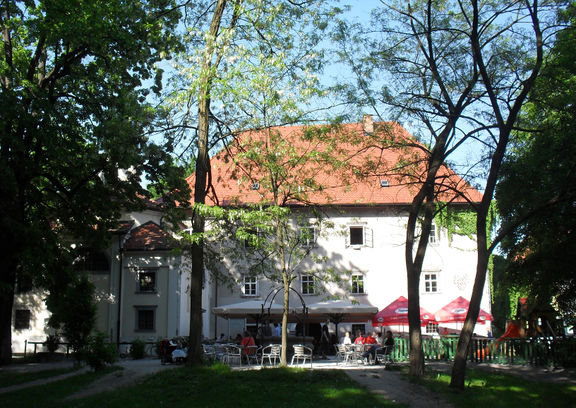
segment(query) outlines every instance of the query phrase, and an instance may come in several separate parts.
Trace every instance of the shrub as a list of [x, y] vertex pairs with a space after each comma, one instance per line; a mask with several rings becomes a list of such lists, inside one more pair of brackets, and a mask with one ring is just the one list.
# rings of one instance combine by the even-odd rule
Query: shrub
[[131, 343], [130, 356], [134, 359], [141, 359], [145, 357], [145, 344], [146, 343], [141, 340], [137, 339]]
[[98, 332], [94, 335], [89, 337], [86, 345], [82, 352], [82, 359], [92, 368], [97, 371], [103, 368], [107, 365], [111, 365], [117, 360], [118, 356], [115, 344], [110, 343], [106, 341], [106, 334]]
[[46, 337], [46, 342], [45, 340], [44, 345], [50, 353], [53, 353], [58, 349], [60, 340], [59, 336], [56, 332], [55, 334], [51, 334]]

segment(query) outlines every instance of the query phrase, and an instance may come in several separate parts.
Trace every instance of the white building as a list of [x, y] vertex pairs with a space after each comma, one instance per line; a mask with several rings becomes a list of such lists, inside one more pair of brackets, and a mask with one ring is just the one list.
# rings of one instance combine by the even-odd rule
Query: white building
[[[310, 214], [307, 206], [296, 198], [301, 197], [322, 208], [323, 220], [332, 223], [331, 228], [314, 229], [310, 253], [326, 258], [322, 263], [312, 262], [311, 257], [301, 264], [291, 300], [291, 307], [314, 304], [330, 297], [343, 298], [381, 310], [400, 296], [407, 296], [405, 253], [406, 226], [409, 207], [415, 188], [397, 174], [384, 175], [373, 170], [374, 176], [344, 179], [329, 168], [319, 171], [308, 159], [285, 174], [284, 188], [291, 185], [292, 191], [282, 190], [283, 204], [292, 208], [295, 214]], [[96, 284], [99, 303], [97, 327], [115, 341], [127, 342], [137, 338], [147, 341], [189, 335], [188, 263], [172, 250], [176, 245], [163, 226], [161, 212], [152, 205], [139, 214], [125, 214], [114, 232], [108, 252], [90, 255], [93, 261], [85, 265]], [[435, 223], [426, 255], [421, 278], [421, 306], [433, 313], [457, 297], [470, 298], [476, 267], [476, 249], [474, 239], [455, 234], [449, 241], [446, 229]], [[268, 307], [277, 284], [263, 277], [243, 274], [241, 265], [225, 260], [226, 269], [219, 271], [229, 275], [231, 282], [218, 284], [207, 274], [203, 297], [203, 335], [207, 338], [234, 336], [254, 324], [254, 316], [215, 316], [212, 308], [256, 300]], [[252, 166], [250, 172], [245, 171], [246, 162], [241, 163], [223, 151], [212, 159], [212, 187], [206, 203], [230, 207], [270, 201], [270, 193], [265, 176]], [[14, 311], [13, 352], [23, 352], [24, 341], [44, 341], [49, 331], [44, 328], [48, 315], [38, 295], [25, 291], [16, 294]], [[314, 139], [302, 139], [303, 126], [273, 128], [271, 132], [245, 132], [229, 151], [252, 145], [264, 136], [279, 156], [300, 150], [321, 152], [325, 147]], [[364, 124], [350, 124], [340, 127], [332, 140], [343, 145], [357, 137], [390, 134], [415, 142], [411, 135], [396, 124], [372, 123], [368, 117]], [[398, 163], [398, 150], [374, 148], [364, 150], [349, 166], [354, 166], [369, 157], [378, 157], [380, 168]], [[475, 201], [480, 200], [480, 194], [447, 168], [442, 168], [439, 174], [444, 177], [444, 183]], [[372, 330], [371, 320], [344, 320], [338, 325], [339, 337], [347, 330]], [[320, 275], [323, 269], [340, 272], [347, 278], [338, 284], [328, 282], [321, 286], [309, 272]], [[439, 198], [456, 208], [467, 208], [465, 199], [444, 191]], [[486, 283], [481, 308], [490, 313], [489, 284]], [[477, 324], [475, 332], [483, 336], [489, 332], [490, 324]], [[345, 154], [356, 145], [351, 144], [336, 154]], [[321, 317], [308, 316], [308, 322], [317, 323]], [[297, 190], [298, 178], [307, 179]], [[458, 329], [458, 323], [441, 325]], [[281, 293], [273, 301], [280, 303]], [[294, 314], [293, 322], [297, 323], [298, 315]]]

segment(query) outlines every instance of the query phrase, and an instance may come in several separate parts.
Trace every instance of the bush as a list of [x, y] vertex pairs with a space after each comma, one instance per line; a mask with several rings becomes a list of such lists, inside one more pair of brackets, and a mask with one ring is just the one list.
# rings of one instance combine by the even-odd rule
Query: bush
[[563, 367], [576, 367], [576, 338], [566, 338], [558, 344], [557, 349], [558, 356], [561, 363]]
[[92, 368], [97, 371], [103, 368], [107, 365], [111, 365], [117, 360], [118, 356], [116, 345], [106, 341], [106, 335], [103, 333], [97, 333], [97, 334], [88, 338], [88, 341], [82, 353], [82, 359]]
[[134, 359], [140, 359], [144, 358], [146, 354], [145, 351], [145, 344], [146, 343], [141, 340], [137, 339], [131, 343], [130, 356]]
[[50, 353], [53, 353], [58, 349], [59, 345], [60, 339], [57, 333], [53, 334], [51, 334], [46, 337], [46, 342], [45, 340], [44, 345]]

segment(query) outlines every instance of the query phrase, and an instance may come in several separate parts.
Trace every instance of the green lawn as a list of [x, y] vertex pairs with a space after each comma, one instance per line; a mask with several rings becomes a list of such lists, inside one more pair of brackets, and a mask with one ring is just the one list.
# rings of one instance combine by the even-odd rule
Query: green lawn
[[75, 370], [67, 368], [57, 369], [20, 373], [11, 371], [7, 372], [0, 372], [0, 387], [6, 387], [19, 384], [60, 375], [65, 374]]
[[452, 391], [448, 386], [450, 381], [450, 375], [446, 373], [436, 373], [427, 377], [423, 382], [425, 386], [442, 395], [456, 406], [462, 408], [488, 407], [493, 408], [530, 408], [543, 407], [548, 408], [561, 407], [565, 408], [576, 407], [576, 385], [531, 381], [518, 376], [494, 373], [480, 370], [473, 370], [469, 369], [467, 373], [466, 390], [459, 392]]
[[247, 371], [231, 371], [227, 366], [215, 365], [215, 366], [190, 369], [185, 367], [163, 371], [148, 379], [138, 386], [118, 390], [74, 401], [62, 401], [66, 396], [72, 394], [94, 379], [95, 374], [84, 374], [55, 383], [16, 392], [1, 395], [1, 405], [8, 407], [38, 407], [47, 408], [84, 407], [88, 408], [125, 407], [232, 407], [236, 408], [281, 407], [293, 408], [304, 407], [317, 408], [386, 407], [398, 407], [400, 406], [374, 395], [351, 380], [342, 370], [308, 370], [284, 368]]
[[[208, 367], [190, 368], [184, 367], [163, 371], [149, 378], [137, 386], [118, 390], [79, 400], [62, 401], [68, 396], [80, 390], [103, 374], [99, 373], [80, 374], [58, 382], [0, 395], [0, 406], [5, 407], [33, 407], [50, 408], [83, 407], [87, 408], [126, 407], [232, 407], [236, 408], [285, 407], [290, 408], [309, 407], [313, 408], [394, 407], [399, 406], [372, 394], [354, 382], [341, 370], [308, 370], [285, 368], [245, 371], [232, 371], [222, 364]], [[423, 380], [423, 384], [443, 396], [457, 407], [523, 408], [542, 407], [576, 407], [576, 385], [529, 381], [519, 377], [476, 370], [469, 370], [466, 391], [455, 393], [448, 388], [449, 374], [436, 373]], [[42, 372], [30, 374], [48, 376], [61, 372]], [[28, 377], [20, 377], [19, 382]], [[108, 372], [117, 368], [109, 368]]]

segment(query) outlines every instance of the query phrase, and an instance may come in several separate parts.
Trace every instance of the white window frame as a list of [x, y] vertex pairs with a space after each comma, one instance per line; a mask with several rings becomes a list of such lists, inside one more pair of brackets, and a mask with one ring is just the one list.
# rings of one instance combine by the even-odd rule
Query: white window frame
[[423, 272], [423, 292], [425, 293], [432, 294], [439, 293], [439, 273], [434, 271], [430, 271], [426, 272]]
[[300, 227], [300, 238], [302, 245], [302, 247], [307, 248], [312, 248], [316, 247], [317, 234], [317, 230], [315, 226], [309, 225]]
[[429, 238], [429, 244], [436, 245], [438, 244], [440, 240], [439, 229], [438, 225], [434, 222], [432, 222], [431, 227]]
[[[365, 278], [363, 274], [353, 274], [351, 277], [351, 294], [359, 295], [364, 294], [366, 294], [365, 285]], [[358, 282], [360, 282], [361, 286], [361, 292], [358, 287]], [[356, 285], [356, 289], [355, 291], [355, 287]]]
[[258, 296], [259, 290], [259, 286], [257, 277], [255, 276], [244, 275], [243, 278], [243, 282], [242, 291], [244, 296], [251, 297]]
[[301, 277], [301, 293], [304, 295], [315, 295], [316, 293], [316, 280], [313, 274], [302, 274]]
[[438, 323], [430, 322], [426, 325], [425, 332], [428, 334], [438, 333], [439, 325]]

